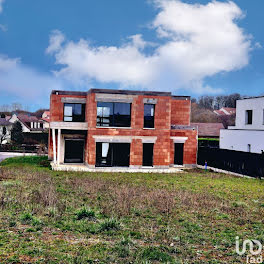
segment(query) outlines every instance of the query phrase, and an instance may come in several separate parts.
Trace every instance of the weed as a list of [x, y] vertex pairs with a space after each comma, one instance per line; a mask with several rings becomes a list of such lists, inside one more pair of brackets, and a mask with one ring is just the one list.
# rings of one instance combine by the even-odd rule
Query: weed
[[119, 230], [121, 226], [120, 227], [120, 222], [114, 218], [110, 218], [110, 219], [103, 220], [100, 224], [99, 227], [99, 231], [104, 231], [115, 230]]
[[95, 213], [92, 209], [84, 207], [84, 208], [81, 209], [76, 212], [76, 216], [77, 220], [80, 220], [86, 218], [92, 219], [90, 218], [95, 218]]

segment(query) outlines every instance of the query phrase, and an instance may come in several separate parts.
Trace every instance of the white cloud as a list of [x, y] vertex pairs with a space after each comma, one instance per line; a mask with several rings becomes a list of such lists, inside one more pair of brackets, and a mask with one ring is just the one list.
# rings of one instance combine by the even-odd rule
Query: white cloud
[[95, 80], [102, 83], [115, 82], [125, 86], [139, 86], [150, 89], [159, 89], [174, 90], [180, 88], [189, 88], [194, 89], [198, 92], [205, 90], [212, 92], [212, 88], [202, 84], [204, 78], [223, 72], [227, 72], [240, 69], [248, 64], [248, 58], [250, 47], [249, 37], [236, 25], [236, 20], [243, 17], [243, 13], [234, 2], [223, 3], [214, 1], [206, 5], [195, 5], [183, 3], [179, 1], [162, 0], [155, 2], [159, 12], [152, 24], [159, 38], [166, 38], [166, 42], [155, 49], [152, 56], [145, 55], [144, 49], [148, 42], [143, 40], [141, 35], [136, 35], [129, 37], [130, 41], [119, 47], [111, 46], [102, 46], [96, 47], [92, 46], [86, 41], [82, 39], [76, 43], [69, 41], [64, 45], [65, 38], [60, 31], [53, 32], [47, 52], [55, 54], [57, 64], [63, 65], [61, 70], [56, 73], [74, 81], [80, 80], [85, 81]]
[[251, 45], [250, 38], [236, 23], [238, 19], [242, 19], [244, 15], [240, 8], [233, 2], [220, 2], [214, 1], [205, 5], [184, 3], [176, 0], [159, 0], [154, 2], [159, 12], [152, 23], [152, 27], [156, 32], [158, 38], [162, 38], [162, 43], [153, 49], [152, 55], [146, 55], [144, 49], [149, 42], [144, 41], [141, 35], [128, 36], [129, 41], [120, 46], [93, 46], [87, 41], [82, 39], [78, 42], [67, 41], [62, 33], [56, 30], [52, 33], [47, 53], [54, 54], [57, 64], [61, 65], [61, 70], [56, 72], [57, 76], [63, 76], [75, 82], [88, 82], [95, 81], [105, 83], [113, 82], [125, 87], [134, 86], [156, 90], [169, 90], [174, 91], [181, 88], [190, 89], [194, 92], [219, 92], [204, 84], [204, 78], [223, 72], [228, 72], [241, 69], [248, 64]]
[[47, 55], [48, 54], [52, 54], [60, 49], [60, 48], [62, 44], [65, 40], [65, 38], [63, 34], [59, 31], [57, 30], [53, 30], [50, 36], [49, 46], [46, 50]]
[[58, 80], [52, 75], [39, 72], [32, 68], [22, 64], [19, 58], [12, 59], [7, 57], [0, 54], [0, 94], [7, 94], [15, 97], [26, 103], [41, 104], [48, 101], [49, 97], [50, 91], [54, 89], [63, 89], [63, 84], [61, 80]]
[[3, 10], [3, 4], [5, 0], [0, 0], [0, 14]]

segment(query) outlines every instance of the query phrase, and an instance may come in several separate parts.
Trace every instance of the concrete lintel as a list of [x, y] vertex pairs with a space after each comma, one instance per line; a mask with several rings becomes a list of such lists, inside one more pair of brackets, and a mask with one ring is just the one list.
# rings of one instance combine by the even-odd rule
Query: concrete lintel
[[73, 98], [69, 97], [63, 97], [62, 99], [61, 97], [61, 102], [64, 103], [75, 103], [86, 104], [86, 98], [77, 98], [71, 97]]
[[98, 135], [94, 135], [93, 138], [94, 138], [96, 142], [117, 143], [131, 143], [132, 141], [132, 137], [130, 136], [110, 136]]
[[113, 102], [128, 103], [132, 103], [134, 99], [135, 96], [134, 95], [130, 95], [114, 94], [96, 94], [95, 97], [95, 101], [100, 102]]
[[88, 128], [88, 123], [86, 122], [50, 122], [50, 128], [53, 129], [53, 128], [55, 129], [78, 130], [87, 130]]
[[174, 142], [175, 143], [185, 143], [185, 141], [189, 138], [187, 137], [181, 137], [177, 136], [175, 137], [170, 137]]
[[143, 101], [144, 104], [157, 104], [157, 99], [151, 98], [144, 98]]
[[142, 143], [155, 143], [157, 139], [157, 136], [135, 136], [132, 138], [137, 139], [141, 139], [142, 141]]

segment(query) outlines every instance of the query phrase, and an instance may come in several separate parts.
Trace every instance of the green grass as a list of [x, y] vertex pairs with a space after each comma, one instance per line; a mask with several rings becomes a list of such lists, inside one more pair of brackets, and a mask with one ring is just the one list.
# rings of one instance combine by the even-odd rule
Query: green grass
[[198, 138], [198, 140], [205, 141], [219, 141], [219, 138]]
[[259, 239], [264, 245], [264, 184], [261, 180], [234, 177], [201, 170], [187, 170], [180, 174], [106, 173], [90, 173], [56, 172], [44, 166], [47, 157], [26, 156], [2, 161], [0, 171], [0, 263], [245, 263], [246, 259], [237, 255], [234, 250], [236, 236], [245, 239]]

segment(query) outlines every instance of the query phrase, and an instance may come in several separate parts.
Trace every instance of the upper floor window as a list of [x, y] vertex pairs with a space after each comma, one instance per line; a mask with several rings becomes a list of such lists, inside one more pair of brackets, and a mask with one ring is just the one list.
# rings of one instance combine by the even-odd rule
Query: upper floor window
[[253, 116], [253, 110], [246, 110], [246, 121], [245, 119], [246, 122], [244, 123], [249, 124], [251, 125], [252, 124]]
[[97, 126], [110, 127], [130, 127], [131, 125], [131, 104], [129, 103], [106, 102], [105, 102], [98, 102], [97, 105]]
[[155, 109], [155, 105], [153, 104], [144, 104], [144, 128], [154, 128], [154, 121]]
[[65, 103], [64, 106], [64, 121], [71, 122], [84, 122], [85, 120], [85, 104], [71, 103]]

